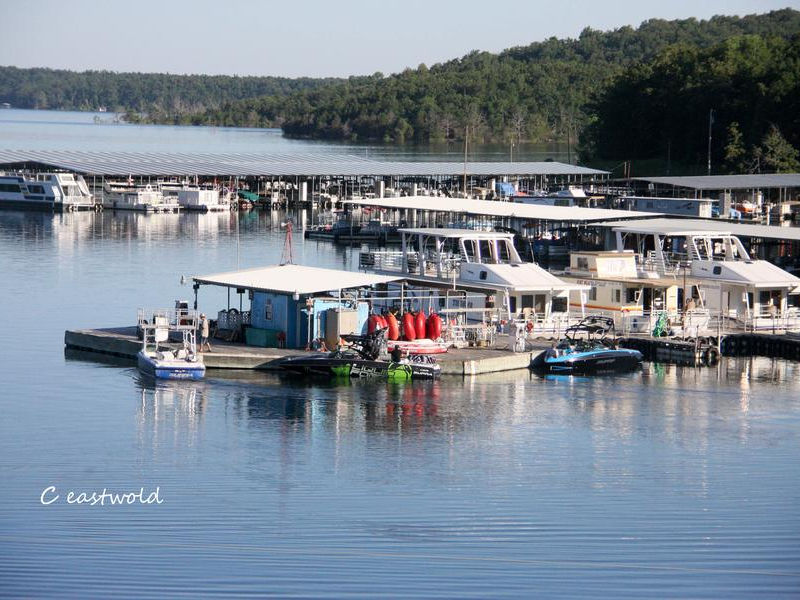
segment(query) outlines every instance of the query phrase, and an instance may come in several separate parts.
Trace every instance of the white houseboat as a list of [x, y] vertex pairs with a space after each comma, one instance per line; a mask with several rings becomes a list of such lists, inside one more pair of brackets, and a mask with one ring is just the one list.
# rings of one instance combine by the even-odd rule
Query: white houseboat
[[66, 173], [42, 173], [32, 174], [10, 173], [0, 173], [0, 206], [64, 210], [94, 209], [95, 200], [82, 176]]
[[179, 210], [180, 206], [176, 198], [165, 196], [158, 185], [147, 184], [138, 185], [128, 181], [119, 182], [106, 180], [103, 187], [103, 199], [102, 203], [104, 208], [120, 210], [130, 210], [148, 212], [173, 212]]
[[588, 286], [582, 305], [573, 299], [571, 305], [573, 309], [583, 306], [587, 312], [613, 317], [617, 331], [625, 332], [648, 333], [654, 330], [663, 314], [669, 329], [675, 333], [707, 333], [710, 320], [709, 311], [699, 302], [690, 310], [684, 312], [682, 298], [686, 289], [686, 297], [701, 297], [694, 277], [677, 278], [672, 274], [662, 277], [657, 272], [640, 269], [636, 254], [631, 250], [617, 251], [573, 251], [570, 255], [570, 265], [559, 276], [568, 281]]
[[159, 182], [159, 188], [166, 199], [177, 202], [182, 209], [191, 211], [208, 212], [229, 210], [232, 194], [225, 189], [221, 191], [219, 187], [214, 185], [200, 185], [184, 182]]
[[359, 255], [360, 268], [384, 274], [398, 275], [425, 290], [425, 294], [436, 288], [441, 290], [440, 302], [443, 306], [446, 290], [459, 290], [478, 295], [484, 300], [473, 300], [467, 308], [479, 311], [493, 310], [501, 319], [523, 320], [537, 331], [554, 331], [564, 327], [569, 321], [570, 292], [579, 292], [588, 288], [581, 284], [565, 282], [535, 264], [522, 261], [513, 244], [513, 234], [459, 229], [430, 228], [412, 229], [399, 229], [401, 237], [401, 250], [364, 250]]
[[570, 268], [564, 275], [573, 281], [592, 285], [586, 302], [589, 307], [621, 314], [650, 316], [650, 326], [655, 314], [666, 312], [673, 321], [685, 322], [687, 313], [699, 321], [703, 312], [717, 316], [727, 323], [751, 330], [800, 329], [800, 279], [766, 261], [752, 259], [738, 238], [727, 232], [659, 227], [633, 222], [627, 225], [614, 227], [616, 252], [573, 252]]

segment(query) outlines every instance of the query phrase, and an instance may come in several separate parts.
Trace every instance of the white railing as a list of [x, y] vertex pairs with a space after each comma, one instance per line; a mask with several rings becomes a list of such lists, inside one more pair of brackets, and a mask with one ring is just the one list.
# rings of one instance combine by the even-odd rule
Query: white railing
[[218, 312], [217, 317], [217, 330], [237, 330], [243, 325], [249, 325], [251, 322], [251, 311], [243, 311], [241, 312], [237, 309], [223, 309]]
[[795, 308], [791, 308], [782, 313], [776, 313], [775, 315], [763, 314], [754, 315], [752, 314], [744, 315], [733, 320], [746, 331], [773, 331], [777, 332], [790, 331], [800, 331], [800, 309]]
[[186, 309], [147, 309], [139, 308], [137, 311], [137, 326], [150, 325], [156, 324], [156, 318], [161, 323], [165, 323], [170, 329], [177, 330], [196, 330], [199, 326], [200, 320], [199, 315], [199, 311]]
[[380, 271], [403, 272], [403, 253], [399, 251], [376, 251], [374, 252], [361, 252], [359, 256], [359, 268]]

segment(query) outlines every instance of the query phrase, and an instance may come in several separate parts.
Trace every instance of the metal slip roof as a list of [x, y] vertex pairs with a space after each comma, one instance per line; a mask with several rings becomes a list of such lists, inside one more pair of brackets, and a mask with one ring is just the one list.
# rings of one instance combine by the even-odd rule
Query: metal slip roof
[[192, 276], [196, 283], [287, 294], [297, 294], [306, 295], [369, 286], [398, 280], [398, 277], [387, 276], [290, 264], [286, 264], [206, 275]]
[[[50, 167], [68, 170], [87, 175], [132, 175], [153, 176], [157, 175], [280, 176], [305, 176], [338, 175], [342, 176], [379, 175], [455, 176], [464, 174], [464, 162], [383, 161], [364, 158], [353, 155], [335, 155], [319, 153], [299, 154], [219, 153], [113, 152], [62, 150], [8, 150], [0, 150], [0, 164], [39, 163]], [[557, 162], [473, 162], [466, 165], [467, 175], [500, 175], [604, 175], [608, 172]]]
[[347, 203], [397, 209], [408, 209], [434, 211], [498, 217], [509, 217], [536, 220], [583, 222], [655, 216], [659, 213], [592, 208], [527, 204], [501, 201], [491, 201], [429, 196], [410, 196], [397, 198], [377, 198], [348, 200]]
[[664, 201], [687, 203], [713, 202], [712, 198], [694, 198], [672, 197], [650, 196], [624, 196], [620, 197], [620, 200], [641, 200]]
[[610, 227], [617, 231], [633, 233], [673, 235], [684, 235], [688, 233], [706, 232], [727, 233], [744, 237], [753, 237], [765, 239], [782, 239], [794, 241], [800, 241], [800, 227], [783, 227], [741, 223], [721, 220], [654, 218], [637, 221], [611, 221], [598, 224], [604, 227]]
[[688, 176], [664, 177], [638, 177], [633, 179], [649, 182], [701, 190], [748, 189], [771, 188], [787, 188], [800, 187], [800, 174], [794, 173], [790, 174], [756, 174], [734, 175]]
[[433, 236], [443, 238], [459, 238], [467, 236], [474, 238], [487, 239], [494, 239], [502, 237], [509, 238], [513, 238], [513, 233], [491, 232], [468, 229], [452, 228], [401, 228], [397, 231], [414, 235], [418, 235]]

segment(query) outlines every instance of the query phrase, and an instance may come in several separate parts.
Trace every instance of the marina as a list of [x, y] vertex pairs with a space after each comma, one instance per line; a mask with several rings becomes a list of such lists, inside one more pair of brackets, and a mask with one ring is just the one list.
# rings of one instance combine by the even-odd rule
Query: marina
[[[679, 267], [645, 280], [639, 273], [656, 273], [652, 230], [641, 251], [635, 232], [621, 232], [626, 251], [616, 255], [617, 227], [652, 227], [662, 233], [693, 232], [698, 249], [709, 239], [714, 264], [738, 263], [715, 251], [715, 243], [743, 248], [753, 263], [765, 259], [789, 274], [797, 246], [794, 227], [714, 219], [678, 219], [589, 206], [546, 206], [430, 195], [361, 198], [342, 206], [334, 212], [324, 206], [258, 207], [236, 211], [0, 211], [0, 261], [7, 266], [0, 301], [7, 311], [4, 403], [0, 455], [6, 497], [0, 510], [6, 556], [0, 575], [18, 595], [153, 596], [152, 590], [180, 589], [191, 595], [260, 595], [268, 588], [282, 595], [427, 595], [440, 588], [459, 596], [598, 595], [609, 596], [688, 595], [712, 598], [792, 595], [798, 577], [796, 443], [800, 346], [788, 313], [793, 295], [785, 285], [773, 315], [755, 288], [750, 321], [741, 312], [718, 320], [710, 288], [705, 289], [706, 333], [697, 334], [677, 292], [714, 283]], [[370, 317], [413, 316], [415, 329], [423, 312], [427, 336], [431, 314], [456, 322], [446, 353], [434, 354], [440, 377], [397, 382], [388, 378], [310, 376], [278, 367], [289, 356], [329, 358], [331, 349], [305, 350], [309, 338], [325, 341], [330, 321], [369, 333]], [[595, 313], [605, 292], [590, 300], [594, 266], [613, 284], [613, 265], [593, 265], [592, 260], [633, 264], [630, 288], [652, 288], [630, 304], [642, 310], [639, 328], [617, 329], [618, 348], [637, 345], [645, 361], [634, 371], [597, 375], [542, 374], [528, 368], [533, 358], [562, 340], [570, 323]], [[509, 239], [522, 263], [531, 263], [522, 234], [564, 253], [538, 271], [569, 286], [566, 318], [527, 332], [527, 323], [562, 302], [564, 290], [533, 291], [533, 311], [521, 285], [512, 320], [502, 289], [438, 282], [436, 244], [440, 229], [440, 258], [461, 258], [461, 245], [480, 285], [480, 270], [511, 269]], [[212, 322], [211, 351], [199, 352], [206, 372], [201, 380], [157, 379], [138, 370], [139, 328], [161, 313], [176, 325], [205, 313]], [[344, 242], [303, 237], [301, 228], [342, 217], [358, 225], [374, 220], [408, 230], [406, 256], [415, 254], [422, 229], [424, 269], [380, 272], [359, 266], [365, 252], [402, 252], [402, 243]], [[67, 493], [115, 491], [160, 490], [160, 506], [68, 506]], [[283, 279], [270, 270], [288, 267], [286, 223], [293, 223], [292, 264], [336, 273]], [[176, 329], [158, 346], [175, 354], [184, 344]], [[325, 311], [354, 307], [364, 319], [334, 318]], [[62, 500], [43, 507], [38, 497], [51, 484]], [[211, 135], [202, 128], [176, 128], [174, 137]], [[221, 572], [246, 583], [234, 588], [220, 584]], [[664, 241], [665, 260], [685, 250]], [[394, 343], [418, 349], [429, 343], [398, 339]], [[142, 156], [169, 154], [158, 148], [140, 148]], [[572, 280], [563, 272], [587, 258]], [[236, 134], [220, 129], [212, 142]], [[668, 307], [672, 317], [650, 320]], [[300, 192], [275, 186], [275, 195]]]

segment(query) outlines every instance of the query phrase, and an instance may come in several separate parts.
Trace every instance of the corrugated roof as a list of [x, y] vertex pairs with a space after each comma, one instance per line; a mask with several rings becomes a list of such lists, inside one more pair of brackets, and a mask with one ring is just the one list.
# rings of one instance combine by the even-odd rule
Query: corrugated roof
[[513, 233], [491, 232], [470, 229], [448, 228], [400, 228], [399, 231], [414, 235], [418, 235], [435, 236], [445, 238], [458, 238], [468, 236], [475, 238], [488, 239], [494, 239], [502, 237], [509, 238], [513, 238]]
[[611, 221], [598, 224], [602, 226], [625, 232], [650, 234], [657, 233], [668, 235], [684, 235], [688, 233], [706, 232], [727, 233], [744, 237], [753, 237], [765, 239], [783, 239], [795, 241], [800, 241], [800, 227], [783, 227], [741, 223], [721, 220], [687, 219], [656, 218], [636, 221]]
[[[275, 154], [241, 153], [218, 154], [206, 153], [118, 152], [59, 150], [0, 150], [0, 164], [38, 163], [50, 167], [74, 171], [85, 175], [110, 176], [130, 175], [155, 176], [163, 175], [186, 176], [200, 175], [215, 176], [318, 176], [327, 175], [350, 176], [368, 175], [383, 176], [457, 176], [464, 173], [464, 164], [457, 162], [384, 161], [364, 158], [353, 155], [309, 154]], [[467, 174], [487, 176], [514, 175], [528, 176], [551, 175], [606, 175], [604, 171], [555, 162], [467, 162]]]
[[585, 222], [629, 218], [640, 218], [658, 215], [650, 212], [530, 204], [501, 201], [491, 201], [429, 196], [410, 196], [397, 198], [381, 198], [348, 200], [347, 203], [398, 209], [408, 209], [447, 212], [498, 217], [509, 217], [536, 220], [546, 220], [572, 222]]
[[206, 275], [192, 276], [196, 283], [287, 294], [309, 295], [368, 286], [395, 281], [400, 278], [395, 277], [332, 269], [286, 264]]
[[690, 176], [666, 177], [637, 177], [636, 180], [701, 190], [751, 189], [774, 188], [787, 188], [800, 187], [800, 174], [793, 173], [791, 174], [756, 174], [734, 175]]

